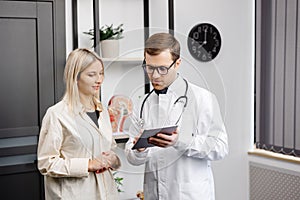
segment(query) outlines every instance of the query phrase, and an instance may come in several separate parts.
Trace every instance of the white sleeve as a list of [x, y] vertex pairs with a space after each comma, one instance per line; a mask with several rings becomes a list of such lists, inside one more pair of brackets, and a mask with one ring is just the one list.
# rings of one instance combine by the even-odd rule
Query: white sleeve
[[174, 146], [178, 151], [183, 151], [186, 156], [191, 157], [202, 159], [211, 160], [218, 160], [224, 158], [228, 153], [228, 140], [227, 135], [223, 121], [220, 112], [219, 106], [216, 97], [212, 94], [205, 96], [203, 100], [199, 106], [199, 110], [197, 126], [197, 130], [193, 133], [189, 133], [189, 135], [193, 135], [190, 139], [180, 137]]
[[[125, 149], [125, 154], [129, 163], [130, 163], [133, 165], [141, 165], [145, 163], [147, 158], [147, 153], [148, 155], [149, 148], [142, 152], [140, 152], [136, 150], [132, 150], [134, 138], [140, 133], [141, 129], [139, 125], [140, 119], [139, 113], [140, 111], [140, 106], [134, 106], [133, 108], [133, 112], [130, 116], [130, 120], [129, 135], [129, 139], [126, 144]], [[139, 103], [135, 103], [132, 105], [141, 105], [142, 102], [137, 102]]]
[[38, 168], [41, 174], [54, 177], [87, 177], [89, 173], [88, 172], [88, 166], [89, 158], [63, 158], [60, 153], [60, 148], [61, 150], [63, 138], [62, 127], [55, 113], [48, 110], [46, 114], [43, 119], [42, 125], [39, 137], [38, 152], [37, 151], [38, 161]]

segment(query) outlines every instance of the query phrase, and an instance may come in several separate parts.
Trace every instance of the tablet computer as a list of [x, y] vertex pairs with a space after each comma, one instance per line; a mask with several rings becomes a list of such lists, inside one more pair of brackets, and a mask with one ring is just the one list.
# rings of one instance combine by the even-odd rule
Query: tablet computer
[[173, 125], [171, 126], [163, 127], [159, 128], [149, 129], [144, 130], [142, 134], [138, 140], [137, 141], [132, 148], [132, 149], [136, 149], [150, 147], [156, 146], [155, 145], [148, 143], [148, 138], [154, 136], [158, 133], [160, 132], [161, 133], [170, 134], [176, 130], [178, 126], [179, 125]]

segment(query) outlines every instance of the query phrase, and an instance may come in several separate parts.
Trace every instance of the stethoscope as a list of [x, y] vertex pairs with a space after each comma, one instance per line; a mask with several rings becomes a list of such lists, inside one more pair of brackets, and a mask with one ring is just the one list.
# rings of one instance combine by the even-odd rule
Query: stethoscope
[[[176, 125], [179, 121], [187, 105], [188, 101], [187, 93], [188, 91], [188, 84], [187, 80], [183, 78], [184, 81], [186, 86], [185, 90], [184, 95], [179, 97], [174, 101], [173, 106], [173, 108], [176, 104], [177, 103], [182, 101], [180, 100], [184, 100], [184, 105], [181, 113], [178, 119], [175, 124]], [[139, 126], [142, 128], [144, 125], [143, 113], [144, 105], [146, 101], [149, 97], [154, 91], [154, 89], [152, 89], [147, 95], [144, 99], [141, 106], [140, 113], [140, 117]]]

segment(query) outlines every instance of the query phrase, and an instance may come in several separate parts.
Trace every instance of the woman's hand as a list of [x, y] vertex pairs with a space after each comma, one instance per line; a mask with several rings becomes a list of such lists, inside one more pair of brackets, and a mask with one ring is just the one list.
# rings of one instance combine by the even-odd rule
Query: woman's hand
[[88, 171], [90, 172], [94, 172], [99, 173], [103, 172], [108, 169], [109, 169], [110, 166], [108, 162], [105, 160], [101, 158], [94, 158], [96, 159], [91, 159], [89, 160]]
[[102, 152], [102, 158], [108, 163], [109, 167], [109, 168], [114, 169], [114, 170], [119, 168], [121, 165], [120, 160], [116, 154], [112, 151], [108, 151], [106, 152]]

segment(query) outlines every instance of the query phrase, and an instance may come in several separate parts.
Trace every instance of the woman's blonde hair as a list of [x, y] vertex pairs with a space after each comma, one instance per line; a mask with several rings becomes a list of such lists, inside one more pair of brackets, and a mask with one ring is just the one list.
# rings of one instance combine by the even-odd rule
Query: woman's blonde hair
[[[74, 50], [73, 50], [68, 56], [65, 67], [64, 74], [64, 79], [66, 86], [65, 95], [64, 93], [64, 98], [67, 102], [68, 105], [72, 112], [74, 108], [74, 107], [78, 106], [80, 102], [79, 93], [77, 82], [81, 72], [83, 71], [92, 64], [96, 61], [100, 61], [101, 64], [104, 68], [103, 62], [99, 56], [94, 52], [88, 49], [84, 48], [79, 48]], [[94, 97], [99, 101], [99, 97], [100, 93]]]

